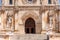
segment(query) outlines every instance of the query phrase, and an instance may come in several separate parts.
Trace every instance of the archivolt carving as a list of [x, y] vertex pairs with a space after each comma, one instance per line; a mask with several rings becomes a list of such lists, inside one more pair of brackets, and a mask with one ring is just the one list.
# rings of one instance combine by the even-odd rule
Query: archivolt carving
[[21, 17], [23, 18], [21, 18], [23, 22], [26, 22], [24, 21], [30, 17], [34, 19], [36, 22], [39, 18], [39, 17], [36, 13], [32, 12], [27, 12]]

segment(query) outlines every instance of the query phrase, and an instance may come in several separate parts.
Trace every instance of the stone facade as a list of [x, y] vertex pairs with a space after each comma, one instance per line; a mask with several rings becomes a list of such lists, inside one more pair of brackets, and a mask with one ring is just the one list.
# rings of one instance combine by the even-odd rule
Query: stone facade
[[[2, 35], [6, 40], [8, 40], [9, 39], [9, 35], [15, 35], [20, 34], [18, 35], [25, 34], [26, 34], [25, 27], [25, 23], [28, 18], [32, 18], [35, 22], [35, 34], [44, 34], [42, 33], [46, 34], [47, 30], [49, 33], [50, 31], [55, 33], [60, 32], [60, 26], [59, 28], [60, 24], [60, 12], [59, 5], [57, 0], [51, 0], [51, 4], [48, 4], [48, 0], [35, 0], [33, 1], [29, 0], [31, 1], [25, 0], [12, 0], [12, 4], [9, 4], [9, 0], [2, 0], [2, 5], [0, 7], [0, 35]], [[31, 29], [30, 31], [32, 32]], [[32, 30], [33, 30], [33, 29], [32, 28]], [[7, 37], [7, 36], [8, 36], [8, 37]], [[5, 37], [6, 37], [6, 38], [5, 38]]]

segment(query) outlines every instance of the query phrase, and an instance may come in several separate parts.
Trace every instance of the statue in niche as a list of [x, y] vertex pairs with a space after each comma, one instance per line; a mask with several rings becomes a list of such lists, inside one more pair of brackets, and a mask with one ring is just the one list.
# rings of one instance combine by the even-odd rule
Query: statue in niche
[[12, 22], [12, 16], [8, 14], [7, 15], [7, 29], [10, 30], [11, 30]]
[[13, 15], [11, 15], [7, 14], [7, 28], [9, 31], [9, 28], [12, 33], [14, 30], [14, 25], [12, 21], [13, 21]]

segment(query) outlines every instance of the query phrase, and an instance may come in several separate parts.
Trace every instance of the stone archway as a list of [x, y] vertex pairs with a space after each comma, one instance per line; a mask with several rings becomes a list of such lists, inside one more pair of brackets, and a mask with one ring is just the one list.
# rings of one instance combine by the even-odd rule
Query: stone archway
[[35, 22], [32, 18], [28, 18], [25, 22], [25, 33], [31, 34], [31, 33], [35, 34]]
[[24, 29], [25, 32], [25, 21], [30, 18], [32, 18], [35, 22], [35, 32], [36, 34], [40, 34], [42, 30], [42, 25], [40, 21], [41, 21], [39, 15], [38, 15], [34, 12], [28, 12], [24, 13], [24, 14], [21, 18], [23, 23]]

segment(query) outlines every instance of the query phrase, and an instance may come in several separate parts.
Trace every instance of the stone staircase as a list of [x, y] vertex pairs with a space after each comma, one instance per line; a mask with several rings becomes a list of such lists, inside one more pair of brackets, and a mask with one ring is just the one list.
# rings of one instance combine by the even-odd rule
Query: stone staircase
[[47, 40], [47, 35], [43, 34], [23, 34], [21, 35], [10, 35], [9, 39], [12, 40]]

